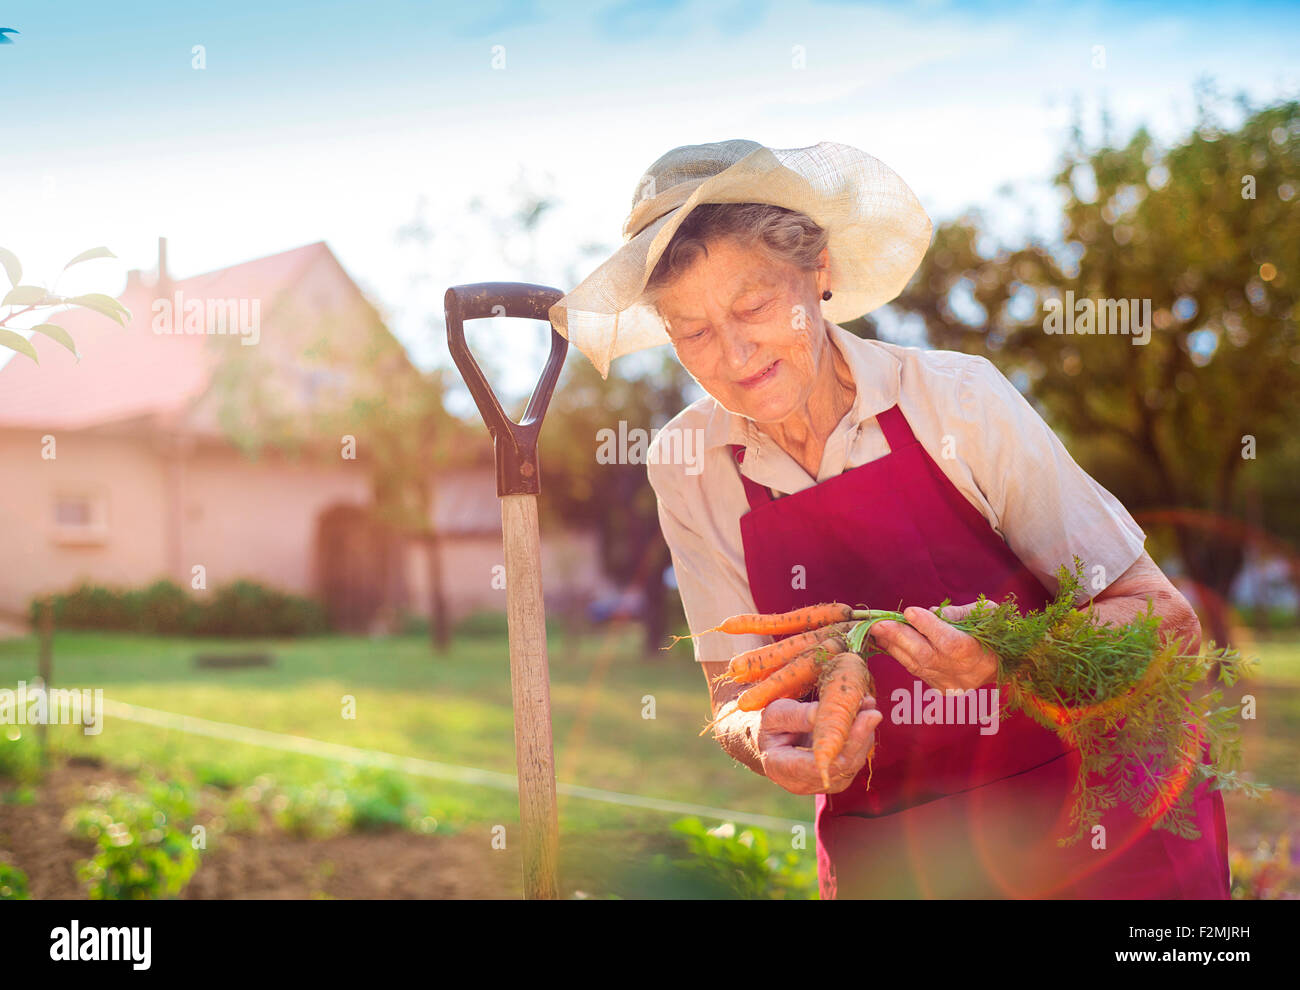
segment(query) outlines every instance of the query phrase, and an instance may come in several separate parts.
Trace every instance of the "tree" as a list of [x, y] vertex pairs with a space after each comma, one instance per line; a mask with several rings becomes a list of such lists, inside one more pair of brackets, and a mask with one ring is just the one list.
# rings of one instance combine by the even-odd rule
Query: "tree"
[[[83, 308], [98, 312], [125, 327], [131, 318], [131, 313], [114, 298], [105, 294], [94, 293], [65, 297], [55, 293], [58, 281], [50, 289], [32, 284], [20, 284], [23, 272], [21, 262], [13, 252], [0, 247], [0, 262], [10, 282], [11, 288], [0, 302], [0, 307], [8, 307], [9, 312], [0, 318], [0, 346], [20, 353], [39, 363], [36, 350], [29, 340], [9, 327], [10, 321], [37, 311], [63, 306], [68, 309]], [[42, 322], [26, 329], [48, 336], [80, 358], [75, 343], [64, 327], [48, 322]], [[64, 266], [63, 272], [75, 265], [94, 259], [116, 257], [105, 246], [82, 251]]]
[[[1300, 410], [1300, 345], [1296, 329], [1300, 238], [1292, 201], [1300, 187], [1300, 104], [1293, 101], [1258, 108], [1238, 99], [1243, 121], [1231, 130], [1218, 119], [1212, 94], [1201, 92], [1195, 130], [1172, 147], [1161, 149], [1143, 128], [1122, 145], [1111, 144], [1108, 125], [1098, 146], [1089, 148], [1077, 123], [1053, 182], [1065, 199], [1060, 243], [999, 247], [989, 244], [977, 212], [941, 226], [917, 276], [895, 305], [923, 321], [932, 346], [984, 354], [1010, 376], [1065, 436], [1075, 457], [1138, 516], [1149, 510], [1190, 509], [1224, 521], [1240, 519], [1251, 484], [1278, 500], [1280, 479], [1287, 478], [1293, 503], [1297, 450], [1293, 434]], [[1243, 560], [1243, 547], [1229, 526], [1175, 525], [1171, 544], [1206, 605], [1211, 635], [1221, 644], [1229, 637], [1223, 602]], [[1150, 300], [1150, 342], [1138, 346], [1136, 335], [1046, 333], [1049, 300], [1068, 301], [1071, 292], [1077, 321], [1089, 311], [1084, 300]], [[1295, 507], [1289, 507], [1287, 527], [1295, 530]]]
[[[604, 380], [586, 358], [570, 362], [556, 390], [539, 443], [545, 498], [541, 500], [545, 511], [567, 522], [595, 528], [599, 536], [604, 570], [621, 585], [639, 588], [644, 596], [645, 649], [648, 656], [657, 656], [665, 641], [670, 603], [663, 577], [672, 560], [659, 528], [656, 497], [648, 482], [644, 457], [649, 431], [660, 428], [693, 399], [694, 382], [667, 348], [643, 357], [639, 374], [630, 358], [621, 373]], [[630, 437], [613, 462], [597, 457], [603, 438]], [[646, 431], [639, 439], [635, 431]]]
[[441, 565], [439, 533], [432, 520], [437, 473], [450, 462], [454, 438], [465, 432], [444, 408], [444, 371], [393, 376], [384, 394], [356, 396], [343, 419], [357, 425], [358, 434], [366, 436], [371, 467], [375, 516], [381, 523], [419, 542], [425, 551], [430, 591], [430, 639], [435, 649], [444, 653], [450, 645], [450, 629]]
[[[372, 492], [371, 516], [386, 534], [420, 543], [427, 554], [430, 583], [431, 639], [436, 650], [445, 650], [451, 641], [438, 561], [439, 542], [432, 516], [436, 472], [449, 461], [465, 430], [444, 408], [444, 372], [422, 373], [411, 364], [403, 347], [386, 329], [381, 314], [365, 301], [331, 314], [295, 310], [293, 298], [284, 298], [275, 313], [277, 355], [268, 356], [259, 348], [228, 348], [213, 377], [213, 401], [225, 434], [250, 455], [266, 447], [291, 455], [338, 458], [340, 437], [355, 437], [358, 457], [369, 472]], [[391, 587], [383, 597], [391, 601]]]

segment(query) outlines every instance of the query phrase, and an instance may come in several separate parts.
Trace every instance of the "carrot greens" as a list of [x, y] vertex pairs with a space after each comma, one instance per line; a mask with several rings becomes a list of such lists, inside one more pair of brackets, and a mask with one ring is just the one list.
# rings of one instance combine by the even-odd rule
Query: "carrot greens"
[[[1013, 597], [997, 604], [981, 595], [970, 614], [952, 623], [999, 656], [997, 683], [1007, 689], [1002, 718], [1021, 710], [1055, 733], [1081, 756], [1070, 821], [1077, 828], [1059, 843], [1070, 846], [1096, 826], [1106, 810], [1122, 803], [1140, 816], [1184, 838], [1197, 838], [1190, 801], [1200, 780], [1214, 778], [1212, 786], [1222, 790], [1240, 789], [1252, 797], [1269, 788], [1241, 777], [1239, 706], [1223, 706], [1222, 686], [1232, 686], [1254, 663], [1230, 648], [1216, 649], [1212, 641], [1203, 653], [1188, 653], [1176, 637], [1164, 637], [1153, 604], [1127, 624], [1102, 623], [1091, 601], [1085, 610], [1074, 608], [1082, 586], [1082, 563], [1076, 556], [1073, 571], [1063, 565], [1058, 571], [1059, 593], [1042, 609], [1022, 614]], [[854, 610], [857, 623], [846, 638], [850, 649], [862, 652], [874, 624], [883, 619], [907, 622], [901, 613], [882, 610]]]

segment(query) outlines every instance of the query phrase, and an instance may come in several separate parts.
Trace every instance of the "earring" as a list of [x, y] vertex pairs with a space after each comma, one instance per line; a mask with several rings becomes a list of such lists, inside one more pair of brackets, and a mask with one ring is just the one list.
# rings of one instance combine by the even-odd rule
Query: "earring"
[[822, 300], [829, 300], [832, 296], [831, 290], [827, 289], [822, 294]]

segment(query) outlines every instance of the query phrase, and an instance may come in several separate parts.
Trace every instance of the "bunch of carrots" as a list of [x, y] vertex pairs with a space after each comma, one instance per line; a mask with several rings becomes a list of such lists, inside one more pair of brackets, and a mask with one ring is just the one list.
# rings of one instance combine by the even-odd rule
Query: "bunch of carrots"
[[[713, 631], [735, 634], [783, 635], [787, 639], [734, 656], [719, 680], [754, 684], [739, 695], [735, 709], [748, 712], [760, 710], [779, 698], [802, 698], [815, 689], [818, 700], [812, 736], [812, 751], [824, 786], [829, 788], [829, 769], [843, 749], [863, 699], [875, 689], [865, 660], [848, 646], [848, 638], [856, 613], [850, 606], [831, 603], [778, 614], [747, 614], [730, 617]], [[729, 708], [705, 728], [701, 735], [734, 710]]]
[[[1166, 639], [1152, 607], [1123, 626], [1102, 623], [1091, 609], [1075, 609], [1082, 585], [1082, 564], [1076, 556], [1073, 569], [1060, 567], [1058, 595], [1042, 609], [1022, 614], [1013, 597], [996, 604], [981, 596], [968, 616], [953, 623], [999, 657], [997, 683], [1007, 690], [1003, 718], [1022, 710], [1081, 753], [1071, 819], [1077, 830], [1059, 843], [1073, 844], [1098, 822], [1105, 809], [1122, 802], [1158, 827], [1192, 839], [1198, 835], [1188, 813], [1196, 780], [1214, 777], [1220, 790], [1238, 789], [1253, 797], [1268, 789], [1237, 774], [1241, 756], [1237, 707], [1222, 706], [1219, 686], [1200, 692], [1207, 679], [1231, 686], [1251, 663], [1229, 648], [1188, 655], [1176, 639]], [[758, 711], [776, 699], [817, 697], [812, 748], [824, 786], [829, 787], [829, 769], [846, 744], [863, 697], [875, 691], [862, 651], [873, 624], [882, 620], [907, 621], [900, 612], [821, 604], [782, 614], [733, 616], [709, 632], [787, 636], [776, 643], [734, 656], [720, 680], [751, 685], [704, 730], [736, 711]], [[1209, 761], [1199, 759], [1202, 744], [1208, 747]]]

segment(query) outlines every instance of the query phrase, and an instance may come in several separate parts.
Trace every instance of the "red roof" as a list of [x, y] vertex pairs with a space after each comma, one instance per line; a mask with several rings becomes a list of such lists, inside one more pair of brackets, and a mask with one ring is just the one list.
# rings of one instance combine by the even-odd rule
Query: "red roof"
[[[69, 330], [81, 354], [80, 362], [61, 345], [39, 333], [32, 340], [40, 359], [39, 366], [23, 355], [15, 355], [0, 371], [0, 427], [40, 429], [74, 429], [149, 415], [169, 416], [181, 413], [206, 390], [214, 365], [215, 349], [205, 346], [210, 337], [202, 334], [158, 334], [152, 330], [154, 299], [160, 295], [154, 286], [130, 277], [119, 299], [132, 313], [132, 319], [125, 329], [102, 315], [81, 308], [50, 315], [48, 320]], [[296, 281], [317, 259], [333, 256], [323, 241], [182, 280], [172, 279], [166, 297], [179, 289], [187, 298], [260, 299], [260, 314], [267, 316], [277, 295]]]

